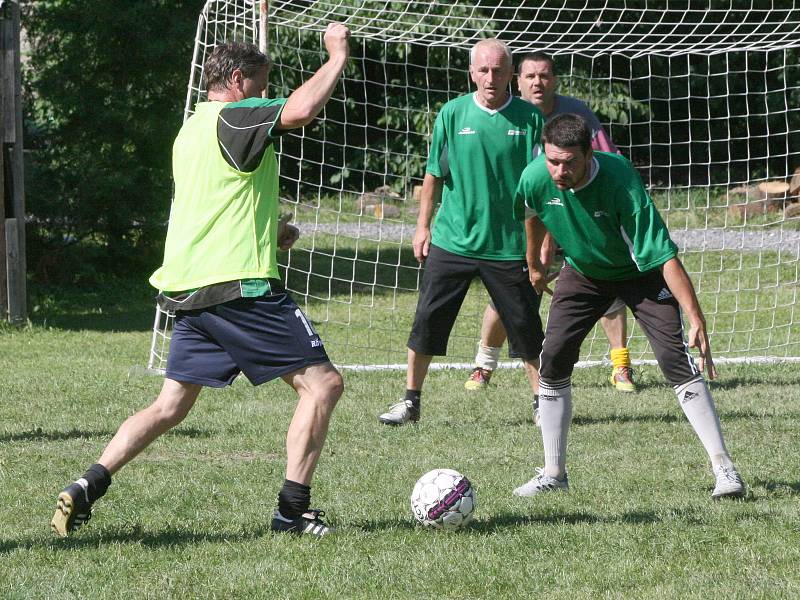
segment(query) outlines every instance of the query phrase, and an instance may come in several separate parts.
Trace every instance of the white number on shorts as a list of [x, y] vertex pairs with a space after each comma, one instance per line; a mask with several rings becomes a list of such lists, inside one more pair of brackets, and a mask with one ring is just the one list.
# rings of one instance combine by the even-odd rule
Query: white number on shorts
[[316, 332], [308, 321], [306, 317], [298, 307], [294, 313], [297, 318], [301, 320], [309, 336], [315, 336]]

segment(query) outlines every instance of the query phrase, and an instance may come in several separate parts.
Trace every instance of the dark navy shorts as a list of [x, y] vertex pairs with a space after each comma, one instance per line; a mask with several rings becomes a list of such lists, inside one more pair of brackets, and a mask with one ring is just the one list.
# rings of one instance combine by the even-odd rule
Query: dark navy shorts
[[176, 313], [165, 376], [176, 381], [214, 387], [229, 386], [241, 371], [254, 386], [314, 364], [323, 363], [329, 360], [319, 336], [298, 306], [286, 292], [257, 298], [242, 298], [199, 310], [181, 311]]

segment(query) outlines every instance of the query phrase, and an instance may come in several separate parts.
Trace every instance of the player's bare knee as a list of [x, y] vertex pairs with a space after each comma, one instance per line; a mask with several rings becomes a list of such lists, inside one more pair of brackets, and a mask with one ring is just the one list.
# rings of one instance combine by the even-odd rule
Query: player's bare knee
[[155, 402], [151, 405], [150, 409], [152, 417], [164, 426], [173, 427], [183, 421], [190, 411], [199, 392], [201, 386], [188, 386], [181, 384], [178, 385], [165, 383], [164, 387]]
[[319, 365], [315, 365], [302, 372], [293, 374], [284, 379], [293, 386], [300, 396], [328, 406], [332, 409], [344, 391], [344, 386], [341, 374], [329, 363]]
[[317, 381], [314, 390], [315, 394], [333, 407], [338, 401], [344, 390], [344, 384], [342, 376], [335, 368], [331, 367], [322, 374]]
[[173, 402], [164, 402], [156, 401], [151, 407], [151, 416], [159, 425], [171, 428], [182, 422], [187, 415], [191, 406], [185, 406], [179, 403]]

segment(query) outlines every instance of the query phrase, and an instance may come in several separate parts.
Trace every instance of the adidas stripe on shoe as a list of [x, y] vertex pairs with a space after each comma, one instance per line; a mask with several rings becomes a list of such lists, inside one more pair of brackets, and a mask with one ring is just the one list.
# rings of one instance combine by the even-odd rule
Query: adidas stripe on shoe
[[536, 467], [537, 475], [526, 483], [519, 487], [513, 490], [513, 495], [521, 497], [529, 497], [548, 492], [555, 491], [567, 491], [569, 487], [567, 474], [565, 473], [563, 480], [560, 480], [545, 474], [544, 469]]
[[380, 422], [386, 425], [399, 426], [403, 425], [409, 422], [414, 423], [418, 422], [420, 417], [420, 409], [414, 406], [410, 400], [401, 399], [400, 401], [390, 406], [387, 412], [382, 414], [377, 418]]
[[291, 533], [301, 535], [310, 535], [322, 537], [334, 530], [324, 523], [321, 519], [324, 515], [324, 511], [316, 509], [311, 509], [294, 520], [287, 519], [281, 515], [279, 511], [274, 512], [270, 530], [277, 532]]
[[92, 512], [92, 504], [88, 498], [88, 484], [82, 479], [69, 485], [59, 494], [55, 513], [51, 523], [51, 528], [56, 536], [66, 537], [90, 520]]
[[745, 486], [741, 477], [733, 467], [718, 466], [714, 469], [715, 481], [715, 487], [712, 493], [712, 499], [719, 499], [727, 497], [741, 497], [745, 495]]

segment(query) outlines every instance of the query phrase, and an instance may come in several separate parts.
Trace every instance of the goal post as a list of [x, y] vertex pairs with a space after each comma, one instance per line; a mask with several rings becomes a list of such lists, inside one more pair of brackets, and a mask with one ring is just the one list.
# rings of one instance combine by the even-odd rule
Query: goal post
[[[351, 30], [352, 59], [322, 116], [307, 128], [287, 133], [279, 143], [281, 212], [290, 213], [302, 236], [293, 249], [279, 257], [286, 286], [317, 327], [335, 364], [363, 368], [403, 368], [421, 273], [410, 247], [433, 119], [443, 103], [470, 90], [467, 50], [479, 39], [494, 36], [506, 42], [514, 54], [541, 49], [555, 57], [559, 73], [559, 92], [584, 99], [596, 112], [621, 152], [634, 162], [675, 239], [703, 306], [715, 356], [721, 361], [797, 360], [800, 355], [800, 261], [800, 12], [793, 2], [772, 1], [768, 7], [739, 9], [736, 0], [692, 2], [677, 10], [672, 2], [649, 0], [635, 4], [611, 0], [600, 9], [570, 8], [570, 3], [533, 7], [522, 1], [492, 0], [440, 2], [280, 1], [269, 2], [269, 54], [273, 61], [270, 95], [285, 96], [311, 75], [326, 56], [321, 36], [329, 21], [343, 21]], [[212, 46], [230, 38], [258, 43], [265, 38], [260, 2], [252, 0], [208, 0], [200, 18], [187, 94], [187, 116], [202, 97], [201, 68]], [[477, 282], [467, 297], [440, 365], [472, 363], [487, 293]], [[581, 360], [590, 363], [607, 360], [609, 344], [597, 328], [582, 346]], [[629, 347], [635, 361], [653, 360], [647, 341], [629, 316]], [[151, 367], [163, 369], [164, 351], [151, 354]]]

